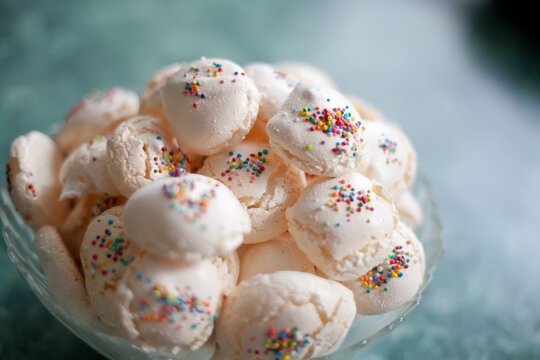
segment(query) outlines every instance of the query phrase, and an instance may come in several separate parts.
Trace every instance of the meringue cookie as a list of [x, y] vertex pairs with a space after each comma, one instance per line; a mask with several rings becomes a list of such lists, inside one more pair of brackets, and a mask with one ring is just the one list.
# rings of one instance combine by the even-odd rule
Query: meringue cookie
[[52, 226], [42, 226], [36, 233], [34, 241], [34, 247], [36, 252], [39, 257], [41, 266], [47, 279], [48, 287], [59, 305], [64, 308], [67, 312], [83, 321], [97, 323], [97, 318], [90, 305], [84, 284], [84, 280], [75, 262], [71, 256], [57, 230]]
[[99, 215], [110, 208], [124, 204], [126, 200], [123, 196], [110, 196], [94, 194], [84, 194], [77, 202], [60, 227], [59, 231], [68, 249], [76, 262], [80, 262], [80, 245], [82, 241], [88, 225], [92, 219]]
[[278, 112], [285, 100], [299, 82], [295, 79], [282, 72], [277, 71], [274, 67], [269, 64], [259, 63], [253, 63], [245, 66], [246, 73], [254, 82], [262, 96], [259, 107], [258, 119], [265, 123]]
[[62, 161], [62, 155], [56, 144], [48, 137], [40, 132], [32, 131], [26, 135], [17, 137], [10, 146], [10, 160], [7, 167], [8, 188], [11, 194], [15, 206], [28, 225], [35, 229], [47, 225], [60, 226], [69, 210], [69, 203], [65, 201], [58, 201], [62, 187], [58, 176]]
[[222, 299], [222, 289], [216, 268], [207, 260], [193, 263], [156, 257], [150, 254], [144, 254], [129, 266], [124, 276], [117, 286], [117, 301], [115, 305], [119, 307], [120, 326], [128, 337], [151, 349], [165, 350], [174, 354], [180, 351], [199, 349], [211, 336]]
[[302, 251], [298, 247], [288, 232], [281, 235], [267, 242], [250, 245], [243, 254], [241, 259], [240, 276], [239, 281], [244, 281], [258, 274], [271, 273], [283, 270], [291, 270], [315, 274], [315, 267]]
[[229, 359], [250, 360], [257, 358], [264, 360], [273, 360], [278, 357], [302, 360], [324, 355], [339, 345], [347, 333], [355, 316], [355, 308], [354, 299], [351, 291], [339, 283], [321, 278], [311, 274], [293, 271], [280, 271], [272, 274], [260, 274], [240, 283], [228, 296], [224, 302], [222, 311], [216, 325], [216, 341], [223, 352]]
[[179, 149], [174, 137], [163, 120], [147, 116], [138, 116], [121, 123], [110, 137], [107, 143], [107, 158], [109, 172], [116, 186], [127, 198], [140, 188], [156, 180], [171, 175], [176, 176], [189, 170], [189, 163], [185, 154]]
[[413, 183], [416, 175], [417, 167], [417, 162], [416, 153], [412, 145], [407, 137], [399, 128], [388, 123], [379, 122], [377, 123], [370, 123], [366, 130], [364, 135], [367, 143], [367, 153], [365, 165], [358, 168], [358, 172], [373, 180], [376, 180], [385, 186], [395, 199], [402, 195]]
[[420, 287], [424, 278], [425, 264], [423, 247], [412, 230], [403, 223], [399, 223], [394, 234], [400, 245], [396, 245], [386, 258], [381, 263], [376, 265], [364, 275], [353, 281], [343, 283], [353, 291], [358, 313], [365, 315], [381, 314], [395, 309], [412, 299]]
[[169, 79], [161, 91], [163, 105], [172, 130], [183, 149], [188, 152], [192, 152], [203, 155], [211, 155], [219, 152], [242, 141], [255, 122], [257, 115], [261, 96], [252, 80], [246, 76], [244, 70], [238, 65], [230, 61], [221, 59], [204, 59], [182, 66], [180, 70]]
[[268, 145], [260, 142], [244, 142], [220, 153], [207, 158], [199, 173], [221, 181], [233, 192], [250, 216], [252, 227], [251, 232], [244, 237], [244, 243], [253, 243], [267, 241], [283, 233], [288, 229], [285, 217], [285, 210], [294, 203], [306, 185], [303, 173], [299, 170], [284, 163], [272, 150], [268, 150]]
[[361, 118], [351, 104], [340, 94], [329, 88], [317, 88], [297, 86], [284, 103], [280, 111], [268, 121], [267, 130], [271, 147], [281, 157], [293, 165], [308, 173], [321, 176], [337, 176], [354, 171], [363, 164], [365, 143], [363, 137], [365, 125], [361, 122]]
[[275, 69], [280, 72], [288, 75], [300, 81], [302, 85], [307, 86], [325, 87], [337, 89], [337, 86], [329, 76], [321, 70], [309, 64], [300, 62], [284, 62], [280, 63], [274, 64]]
[[229, 293], [236, 285], [238, 281], [240, 270], [240, 262], [239, 257], [236, 251], [233, 251], [229, 253], [219, 257], [215, 257], [211, 259], [212, 263], [216, 268], [220, 277], [220, 283], [222, 284], [223, 288], [225, 294]]
[[188, 174], [177, 178], [165, 178], [146, 185], [129, 198], [124, 213], [124, 222], [127, 235], [140, 246], [153, 254], [170, 258], [179, 258], [190, 261], [224, 255], [234, 250], [242, 243], [244, 234], [249, 232], [251, 226], [249, 216], [229, 189], [220, 182], [205, 176], [194, 174]]
[[81, 145], [70, 154], [64, 162], [60, 171], [60, 177], [63, 187], [59, 200], [77, 197], [79, 198], [85, 193], [93, 193], [111, 195], [111, 196], [120, 195], [120, 193], [114, 184], [107, 169], [107, 139], [103, 136], [97, 136], [89, 142]]
[[365, 100], [357, 96], [348, 94], [346, 96], [353, 105], [360, 115], [363, 120], [372, 121], [386, 121], [384, 115], [376, 108]]
[[96, 218], [89, 224], [80, 247], [80, 256], [87, 292], [93, 309], [103, 322], [112, 327], [118, 326], [119, 320], [118, 309], [112, 305], [115, 300], [115, 292], [118, 281], [123, 277], [128, 267], [143, 251], [125, 235], [122, 218], [124, 206], [112, 207]]
[[396, 200], [395, 203], [396, 208], [398, 211], [401, 222], [402, 221], [408, 226], [412, 229], [416, 229], [422, 224], [423, 220], [423, 212], [421, 206], [415, 198], [410, 191], [407, 191]]
[[134, 92], [119, 88], [114, 87], [104, 92], [97, 91], [91, 92], [68, 112], [65, 123], [56, 135], [55, 139], [61, 149], [65, 153], [69, 153], [74, 149], [80, 145], [91, 140], [94, 136], [105, 133], [112, 130], [117, 124], [125, 119], [137, 114], [139, 110], [139, 98]]
[[286, 213], [289, 231], [300, 248], [317, 267], [330, 278], [338, 280], [353, 280], [384, 259], [395, 244], [390, 236], [398, 221], [398, 216], [389, 194], [382, 185], [371, 181], [359, 174], [352, 174], [312, 184], [305, 190], [298, 200]]
[[161, 100], [161, 90], [169, 78], [174, 74], [179, 71], [184, 64], [180, 63], [174, 63], [163, 68], [155, 74], [147, 85], [141, 96], [140, 113], [152, 116], [154, 117], [165, 118], [165, 114]]

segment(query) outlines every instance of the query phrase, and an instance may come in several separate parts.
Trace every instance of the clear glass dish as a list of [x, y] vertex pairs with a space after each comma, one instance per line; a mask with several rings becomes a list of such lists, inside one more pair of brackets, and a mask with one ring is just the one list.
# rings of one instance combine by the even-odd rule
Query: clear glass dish
[[[33, 246], [34, 231], [26, 225], [21, 216], [16, 212], [6, 187], [1, 187], [0, 192], [0, 217], [2, 224], [2, 234], [6, 244], [8, 256], [41, 302], [56, 318], [75, 334], [97, 351], [110, 359], [126, 360], [153, 359], [175, 359], [182, 360], [187, 359], [185, 355], [172, 355], [153, 352], [149, 353], [144, 351], [138, 346], [104, 332], [94, 326], [79, 320], [69, 314], [55, 302], [49, 290], [47, 281], [40, 266], [38, 257], [34, 251]], [[430, 187], [425, 177], [419, 176], [413, 188], [413, 193], [420, 203], [424, 214], [424, 223], [415, 231], [424, 247], [426, 256], [426, 270], [423, 283], [415, 298], [398, 308], [385, 314], [372, 316], [358, 316], [346, 338], [338, 350], [331, 355], [320, 358], [328, 360], [351, 360], [366, 352], [392, 330], [402, 323], [406, 315], [420, 303], [422, 296], [422, 292], [432, 279], [439, 258], [444, 250], [444, 245], [441, 235], [442, 230], [435, 203]]]

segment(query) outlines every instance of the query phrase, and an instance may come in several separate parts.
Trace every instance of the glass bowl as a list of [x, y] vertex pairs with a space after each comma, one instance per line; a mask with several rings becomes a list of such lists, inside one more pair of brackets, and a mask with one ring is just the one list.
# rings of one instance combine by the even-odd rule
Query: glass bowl
[[[34, 232], [16, 211], [6, 187], [1, 187], [0, 192], [0, 217], [2, 224], [2, 232], [6, 245], [6, 250], [10, 259], [44, 306], [62, 323], [75, 334], [98, 352], [110, 359], [134, 360], [145, 359], [173, 359], [184, 360], [189, 358], [184, 354], [173, 355], [155, 352], [145, 352], [139, 346], [104, 332], [95, 326], [84, 322], [72, 316], [56, 303], [48, 287], [47, 280], [40, 266], [38, 257], [34, 251], [33, 244]], [[420, 303], [422, 296], [422, 292], [432, 279], [438, 260], [444, 250], [444, 245], [441, 235], [441, 224], [438, 217], [435, 202], [428, 182], [425, 177], [419, 176], [412, 190], [424, 213], [424, 222], [415, 232], [424, 246], [426, 258], [426, 268], [424, 280], [417, 295], [409, 302], [390, 312], [381, 315], [365, 316], [357, 316], [346, 338], [337, 351], [319, 359], [334, 360], [350, 360], [366, 352], [392, 330], [402, 323], [406, 315]]]

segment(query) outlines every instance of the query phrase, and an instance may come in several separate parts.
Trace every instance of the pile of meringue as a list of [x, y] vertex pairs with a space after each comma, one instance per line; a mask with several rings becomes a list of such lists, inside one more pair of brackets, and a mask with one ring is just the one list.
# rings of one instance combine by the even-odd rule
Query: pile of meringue
[[71, 314], [146, 349], [192, 359], [288, 360], [313, 358], [333, 353], [344, 339], [355, 318], [388, 312], [412, 300], [424, 280], [424, 249], [411, 229], [421, 224], [421, 208], [409, 191], [416, 175], [417, 157], [409, 140], [398, 127], [386, 121], [379, 112], [358, 98], [342, 95], [326, 74], [306, 64], [249, 64], [245, 68], [225, 59], [204, 59], [169, 66], [156, 73], [141, 96], [120, 88], [92, 92], [70, 110], [65, 122], [53, 139], [34, 131], [13, 141], [6, 171], [8, 186], [17, 210], [36, 232], [35, 247], [55, 300]]

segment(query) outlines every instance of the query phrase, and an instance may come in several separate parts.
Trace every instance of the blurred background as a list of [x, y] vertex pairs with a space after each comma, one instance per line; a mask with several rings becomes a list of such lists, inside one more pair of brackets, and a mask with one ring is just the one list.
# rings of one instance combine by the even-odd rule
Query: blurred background
[[[0, 161], [5, 164], [12, 139], [33, 129], [44, 131], [53, 123], [61, 122], [67, 110], [90, 90], [117, 85], [141, 91], [154, 72], [171, 62], [195, 60], [201, 56], [228, 58], [236, 62], [300, 60], [312, 63], [331, 75], [344, 92], [360, 95], [374, 104], [390, 119], [401, 124], [417, 148], [421, 170], [432, 183], [442, 219], [447, 249], [419, 307], [408, 316], [405, 322], [368, 353], [364, 359], [540, 359], [540, 229], [540, 147], [540, 41], [534, 3], [512, 1], [443, 1], [415, 0], [357, 1], [283, 0], [261, 1], [55, 1], [0, 0]], [[0, 251], [0, 359], [98, 359], [102, 358], [49, 315], [8, 260], [5, 251]]]

